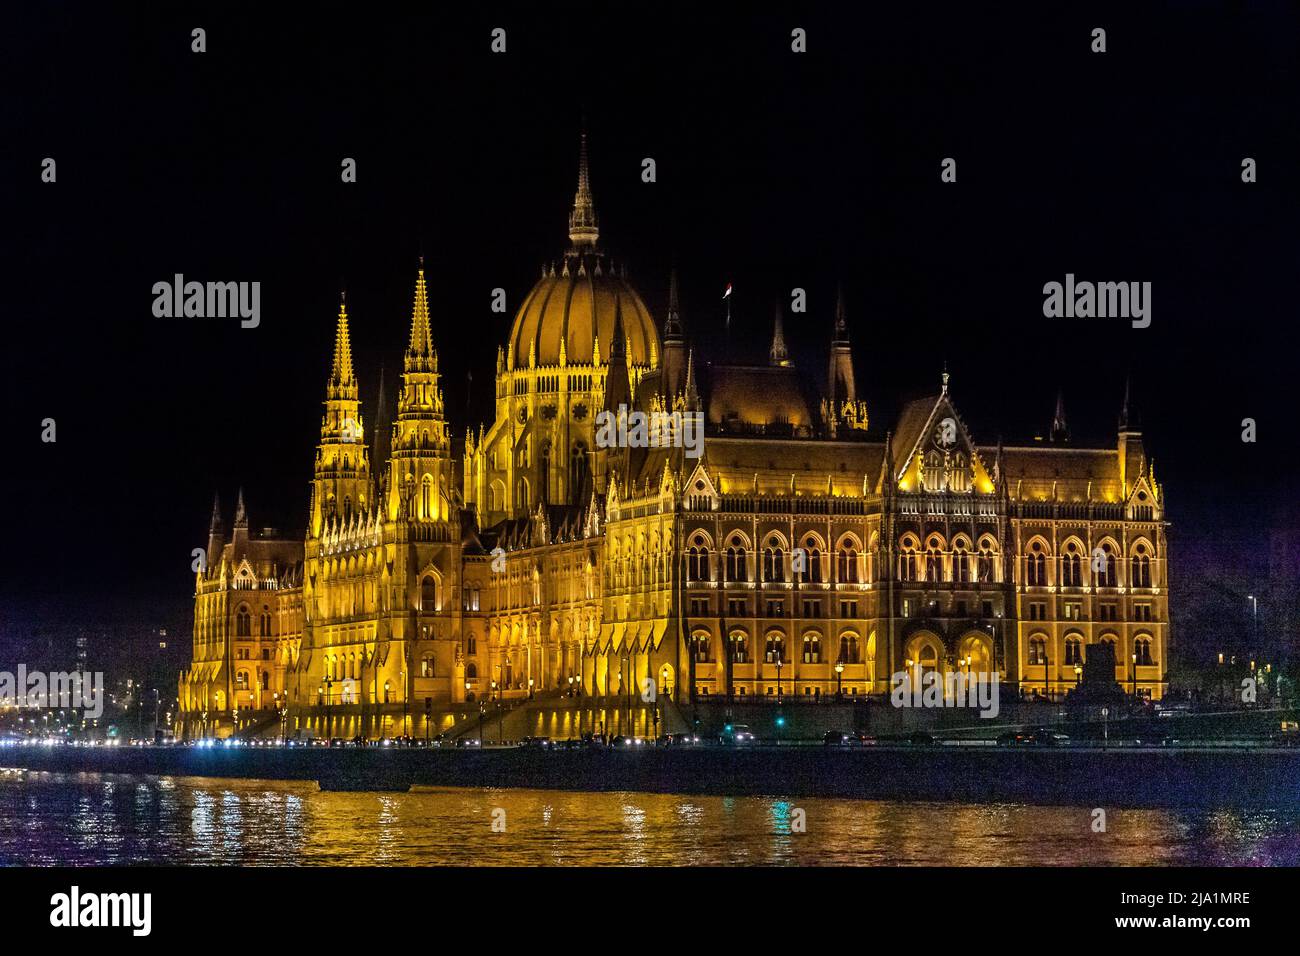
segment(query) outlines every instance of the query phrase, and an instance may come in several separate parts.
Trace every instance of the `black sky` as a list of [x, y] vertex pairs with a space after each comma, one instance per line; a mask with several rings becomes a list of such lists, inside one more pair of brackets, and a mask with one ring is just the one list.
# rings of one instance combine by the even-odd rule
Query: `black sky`
[[[203, 543], [214, 490], [230, 510], [242, 484], [254, 524], [302, 528], [339, 289], [346, 285], [358, 368], [369, 414], [381, 361], [394, 377], [407, 331], [417, 254], [425, 253], [448, 404], [457, 436], [490, 413], [493, 360], [512, 318], [489, 312], [491, 288], [505, 287], [512, 313], [545, 263], [562, 253], [584, 114], [603, 241], [660, 316], [671, 263], [679, 265], [688, 332], [718, 358], [724, 283], [737, 287], [733, 355], [765, 355], [773, 304], [806, 287], [811, 313], [786, 329], [798, 365], [821, 374], [836, 282], [845, 284], [860, 389], [882, 428], [908, 396], [935, 389], [946, 359], [956, 402], [979, 441], [1024, 441], [1047, 428], [1059, 386], [1076, 436], [1111, 438], [1126, 371], [1136, 375], [1134, 395], [1179, 536], [1204, 542], [1229, 529], [1261, 543], [1291, 485], [1290, 388], [1295, 363], [1297, 10], [1280, 5], [1175, 4], [1065, 10], [928, 5], [905, 14], [801, 4], [762, 15], [734, 6], [563, 4], [401, 14], [359, 4], [166, 8], [54, 4], [6, 14], [3, 178], [6, 206], [4, 393], [12, 455], [2, 480], [7, 546], [0, 550], [0, 594], [13, 603], [42, 593], [67, 608], [92, 608], [105, 598], [185, 603], [191, 590], [190, 549]], [[1153, 325], [1043, 319], [1041, 286], [1070, 272], [1087, 279], [1152, 281]], [[262, 327], [245, 331], [233, 320], [154, 319], [151, 286], [179, 272], [196, 279], [261, 281]], [[1108, 53], [1089, 52], [1092, 27], [1108, 29]], [[340, 183], [342, 157], [357, 158], [358, 184]], [[507, 54], [489, 52], [491, 27], [507, 29]], [[1257, 158], [1259, 183], [1240, 182], [1242, 157]], [[40, 183], [42, 157], [57, 158], [58, 183]], [[939, 162], [957, 158], [958, 183], [940, 183]], [[789, 51], [794, 26], [808, 30], [808, 54]], [[1244, 416], [1258, 419], [1259, 443], [1241, 443]], [[190, 52], [192, 27], [206, 28], [208, 52]], [[44, 417], [57, 419], [57, 444], [39, 441]], [[658, 183], [639, 181], [645, 156], [657, 160]]]

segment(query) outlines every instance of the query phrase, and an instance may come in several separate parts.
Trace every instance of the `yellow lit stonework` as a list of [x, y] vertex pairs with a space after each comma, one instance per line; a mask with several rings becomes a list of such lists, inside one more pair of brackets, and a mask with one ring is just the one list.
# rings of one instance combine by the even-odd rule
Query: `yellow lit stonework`
[[[1081, 448], [1069, 443], [1060, 407], [1051, 440], [1006, 447], [974, 443], [943, 375], [940, 388], [873, 432], [856, 384], [843, 298], [837, 301], [821, 393], [788, 358], [778, 314], [768, 365], [701, 364], [687, 345], [674, 276], [664, 321], [657, 323], [625, 275], [601, 250], [584, 144], [566, 253], [543, 269], [497, 356], [494, 420], [453, 449], [440, 386], [423, 263], [416, 275], [410, 330], [393, 417], [381, 382], [378, 422], [368, 430], [362, 420], [345, 305], [339, 311], [303, 539], [250, 530], [242, 493], [229, 537], [215, 508], [204, 570], [196, 576], [193, 661], [179, 680], [184, 735], [246, 733], [378, 738], [462, 733], [478, 723], [481, 703], [537, 698], [571, 732], [611, 730], [563, 708], [576, 699], [609, 709], [654, 687], [666, 729], [681, 725], [690, 701], [708, 696], [805, 696], [886, 694], [890, 675], [907, 667], [996, 672], [1025, 692], [1068, 692], [1090, 644], [1114, 642], [1117, 681], [1126, 693], [1163, 696], [1169, 619], [1163, 495], [1126, 402], [1114, 445]], [[699, 414], [707, 426], [702, 458], [688, 458], [682, 448], [598, 448], [596, 416], [621, 404], [637, 410]]]

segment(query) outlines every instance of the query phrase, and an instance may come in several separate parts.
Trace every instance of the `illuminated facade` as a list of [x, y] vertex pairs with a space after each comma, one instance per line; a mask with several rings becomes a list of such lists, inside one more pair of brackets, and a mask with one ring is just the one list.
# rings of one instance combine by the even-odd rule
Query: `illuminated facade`
[[[242, 495], [229, 542], [215, 509], [205, 569], [196, 576], [194, 660], [179, 682], [183, 733], [188, 737], [244, 731], [375, 737], [452, 731], [481, 701], [530, 697], [611, 702], [654, 688], [662, 706], [679, 715], [692, 698], [886, 694], [891, 674], [908, 669], [996, 672], [1024, 693], [1058, 697], [1073, 687], [1089, 644], [1114, 643], [1117, 681], [1128, 693], [1162, 696], [1169, 621], [1164, 502], [1126, 394], [1114, 444], [1084, 448], [1071, 443], [1060, 403], [1049, 441], [1008, 447], [976, 444], [956, 408], [945, 371], [936, 395], [907, 404], [896, 422], [869, 430], [866, 403], [859, 397], [842, 297], [831, 317], [825, 382], [819, 394], [789, 359], [778, 312], [767, 365], [699, 364], [688, 346], [674, 279], [661, 324], [601, 248], [584, 143], [566, 253], [543, 268], [497, 357], [494, 421], [452, 450], [421, 265], [395, 415], [390, 422], [381, 382], [378, 423], [367, 433], [362, 418], [345, 305], [339, 311], [304, 540], [249, 533]], [[619, 408], [702, 415], [706, 435], [699, 459], [673, 447], [599, 447], [597, 416]]]

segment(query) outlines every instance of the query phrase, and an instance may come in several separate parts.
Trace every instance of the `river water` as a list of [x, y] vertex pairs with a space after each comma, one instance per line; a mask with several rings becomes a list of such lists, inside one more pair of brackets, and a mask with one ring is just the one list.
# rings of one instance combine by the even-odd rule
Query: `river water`
[[267, 865], [1300, 865], [1300, 813], [1107, 809], [1105, 833], [1093, 831], [1093, 808], [811, 799], [447, 788], [401, 793], [323, 793], [312, 783], [206, 778], [27, 772], [0, 773], [0, 863], [8, 865], [109, 865], [128, 864]]

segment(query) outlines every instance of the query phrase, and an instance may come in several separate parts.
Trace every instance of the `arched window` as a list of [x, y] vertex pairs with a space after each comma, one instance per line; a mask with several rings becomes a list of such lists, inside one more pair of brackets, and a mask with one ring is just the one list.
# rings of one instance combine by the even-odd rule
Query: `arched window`
[[914, 542], [910, 539], [903, 540], [899, 557], [899, 579], [903, 581], [915, 581], [917, 577], [917, 557]]
[[1028, 665], [1046, 665], [1046, 642], [1044, 638], [1040, 636], [1035, 636], [1030, 639], [1028, 647]]
[[730, 634], [731, 656], [732, 664], [745, 664], [749, 663], [749, 648], [747, 638], [744, 632], [737, 631]]
[[1102, 554], [1094, 557], [1094, 582], [1097, 587], [1112, 587], [1117, 585], [1117, 564], [1114, 550], [1109, 542], [1104, 542], [1100, 547]]
[[260, 618], [260, 634], [264, 637], [272, 637], [272, 618], [268, 608], [264, 608]]
[[260, 671], [260, 688], [263, 692], [269, 690], [269, 673], [266, 671]]
[[421, 661], [421, 677], [435, 677], [435, 657], [431, 654], [425, 654]]
[[435, 579], [431, 576], [426, 576], [422, 579], [421, 588], [421, 611], [424, 613], [432, 613], [439, 609], [437, 606], [437, 585]]
[[706, 544], [700, 539], [696, 539], [687, 552], [687, 575], [689, 581], [711, 581], [709, 553]]
[[838, 552], [838, 582], [843, 583], [857, 583], [859, 579], [857, 553], [856, 549], [847, 544], [842, 546]]
[[969, 553], [965, 542], [960, 540], [954, 543], [953, 556], [953, 581], [960, 583], [967, 583], [971, 582]]
[[1139, 666], [1153, 666], [1154, 662], [1151, 653], [1151, 642], [1150, 638], [1144, 637], [1139, 637], [1135, 639], [1134, 650], [1136, 657], [1136, 664]]
[[584, 490], [584, 485], [586, 480], [588, 463], [585, 445], [581, 442], [576, 442], [571, 449], [569, 465], [570, 498], [573, 503], [582, 504], [580, 497]]
[[236, 637], [251, 637], [251, 615], [247, 606], [242, 606], [238, 609], [236, 621]]
[[1031, 545], [1026, 561], [1026, 583], [1031, 586], [1046, 586], [1047, 582], [1046, 571], [1046, 557], [1041, 541], [1034, 541]]
[[993, 582], [995, 575], [994, 560], [995, 554], [989, 542], [986, 540], [981, 542], [978, 558], [978, 577], [980, 582]]
[[807, 577], [809, 582], [814, 583], [821, 583], [823, 579], [822, 552], [815, 544], [808, 549], [807, 558]]
[[774, 664], [780, 661], [784, 663], [786, 659], [784, 644], [784, 636], [779, 632], [774, 631], [767, 633], [765, 651], [765, 663]]
[[433, 504], [433, 481], [431, 476], [426, 474], [421, 481], [420, 497], [420, 517], [426, 520], [430, 520], [434, 517]]
[[780, 546], [766, 548], [763, 553], [763, 580], [771, 582], [784, 582], [785, 553]]
[[926, 580], [929, 582], [940, 582], [942, 579], [942, 556], [940, 551], [932, 543], [926, 553]]
[[846, 664], [854, 664], [859, 663], [859, 647], [857, 635], [851, 634], [843, 634], [840, 639], [840, 645], [839, 662]]
[[943, 460], [937, 451], [931, 450], [926, 456], [923, 475], [924, 488], [928, 491], [941, 490], [943, 482]]
[[726, 581], [738, 582], [747, 580], [746, 553], [743, 546], [735, 542], [726, 549]]
[[803, 662], [810, 664], [817, 664], [821, 663], [821, 639], [819, 634], [813, 633], [804, 634], [803, 643]]
[[708, 632], [696, 632], [692, 638], [694, 658], [697, 663], [707, 663], [710, 659], [711, 637]]
[[1073, 635], [1069, 635], [1065, 641], [1065, 659], [1064, 663], [1067, 665], [1079, 665], [1083, 664], [1082, 649], [1083, 643], [1080, 637]]
[[247, 671], [241, 670], [237, 672], [235, 685], [237, 691], [247, 691], [249, 688], [249, 676]]
[[1139, 543], [1135, 548], [1131, 560], [1130, 579], [1131, 587], [1151, 588], [1151, 564], [1149, 555], [1145, 544]]
[[1062, 587], [1078, 587], [1082, 586], [1081, 563], [1081, 557], [1078, 546], [1074, 541], [1067, 543], [1062, 560]]

